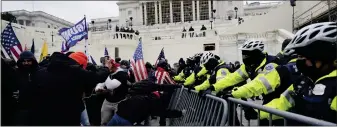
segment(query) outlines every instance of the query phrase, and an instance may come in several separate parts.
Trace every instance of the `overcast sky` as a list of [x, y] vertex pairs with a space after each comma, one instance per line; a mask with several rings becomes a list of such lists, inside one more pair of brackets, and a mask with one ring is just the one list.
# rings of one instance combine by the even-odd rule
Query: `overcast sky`
[[[77, 22], [83, 18], [84, 14], [87, 16], [87, 21], [91, 19], [95, 18], [114, 17], [119, 15], [119, 9], [116, 3], [118, 1], [2, 1], [2, 5], [1, 6], [2, 12], [6, 11], [19, 10], [26, 9], [24, 10], [31, 11], [43, 11], [50, 14], [64, 19], [73, 23]], [[251, 2], [255, 2], [253, 1], [249, 1], [249, 3]]]
[[88, 20], [95, 18], [113, 17], [119, 15], [119, 9], [116, 3], [116, 1], [2, 1], [2, 9], [3, 13], [5, 11], [20, 10], [24, 9], [28, 11], [43, 11], [50, 14], [64, 19], [73, 23], [77, 22], [82, 19], [85, 14]]

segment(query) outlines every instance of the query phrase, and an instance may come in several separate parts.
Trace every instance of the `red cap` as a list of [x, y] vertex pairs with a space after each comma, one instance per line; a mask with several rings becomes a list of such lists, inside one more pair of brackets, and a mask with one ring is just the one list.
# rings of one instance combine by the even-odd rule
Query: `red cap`
[[70, 59], [71, 58], [81, 65], [83, 65], [83, 68], [86, 69], [88, 61], [87, 63], [87, 61], [88, 59], [86, 55], [82, 52], [76, 52], [69, 55]]

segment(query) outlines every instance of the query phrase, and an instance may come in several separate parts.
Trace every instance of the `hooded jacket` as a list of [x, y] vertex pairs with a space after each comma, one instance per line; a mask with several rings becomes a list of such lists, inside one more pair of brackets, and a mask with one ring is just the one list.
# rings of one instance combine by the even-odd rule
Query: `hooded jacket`
[[6, 62], [5, 63], [5, 59], [1, 58], [1, 70], [2, 76], [1, 74], [1, 79], [6, 79], [1, 81], [1, 115], [5, 117], [1, 117], [1, 121], [2, 121], [1, 125], [4, 126], [14, 126], [14, 112], [16, 111], [16, 107], [17, 105], [16, 101], [13, 97], [13, 91], [14, 93], [17, 89], [17, 85], [16, 81], [17, 81], [15, 70], [13, 67], [11, 67], [10, 63]]
[[[36, 88], [37, 85], [36, 80], [36, 72], [37, 72], [39, 68], [38, 63], [35, 57], [34, 58], [34, 54], [29, 51], [25, 51], [20, 54], [20, 57], [17, 62], [18, 69], [17, 72], [17, 76], [18, 76], [16, 80], [18, 82], [19, 94], [18, 104], [19, 106], [19, 110], [27, 110], [31, 108], [31, 103], [32, 99], [35, 99], [32, 96], [32, 94]], [[32, 61], [32, 65], [28, 67], [24, 67], [23, 65], [23, 61], [25, 60], [30, 60]]]
[[186, 65], [184, 60], [182, 59], [184, 58], [180, 58], [179, 61], [179, 67], [177, 71], [177, 74], [181, 73], [181, 72], [185, 67]]
[[37, 72], [38, 82], [38, 88], [34, 95], [34, 102], [30, 102], [34, 104], [34, 113], [32, 119], [32, 125], [37, 126], [80, 126], [80, 117], [83, 110], [83, 102], [82, 100], [83, 92], [87, 89], [92, 91], [97, 83], [104, 82], [109, 73], [104, 71], [93, 72], [84, 70], [76, 61], [61, 53], [52, 53], [51, 60], [47, 68], [43, 68]]

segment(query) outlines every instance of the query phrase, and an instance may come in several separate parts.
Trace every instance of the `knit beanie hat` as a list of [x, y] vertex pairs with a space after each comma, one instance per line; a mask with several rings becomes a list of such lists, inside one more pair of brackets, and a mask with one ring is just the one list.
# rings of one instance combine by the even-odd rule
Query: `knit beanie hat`
[[87, 56], [82, 52], [76, 52], [69, 55], [70, 59], [71, 58], [81, 65], [83, 65], [83, 68], [86, 69], [88, 61], [87, 63], [87, 58], [88, 60]]

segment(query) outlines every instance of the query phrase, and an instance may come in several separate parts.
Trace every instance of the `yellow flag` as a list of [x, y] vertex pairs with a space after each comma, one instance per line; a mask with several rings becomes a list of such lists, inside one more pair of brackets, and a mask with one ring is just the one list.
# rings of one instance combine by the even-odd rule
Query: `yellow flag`
[[46, 57], [48, 54], [48, 47], [46, 41], [45, 41], [42, 48], [40, 57], [40, 61], [38, 62], [41, 62], [45, 56]]

